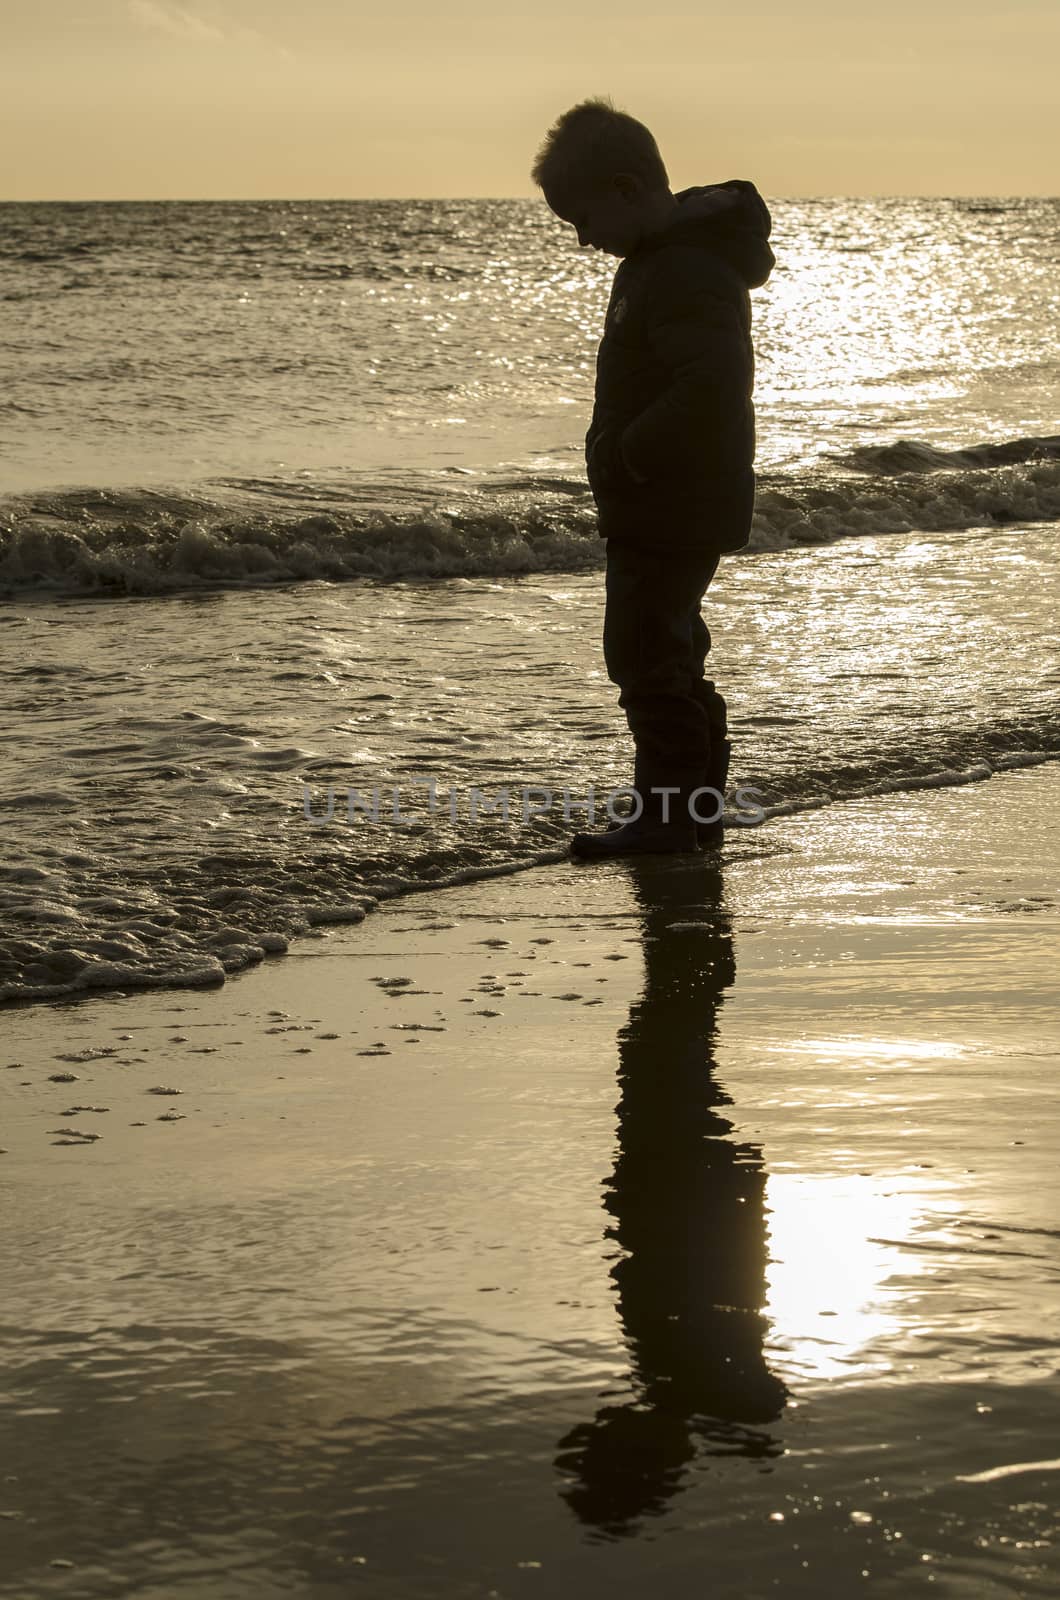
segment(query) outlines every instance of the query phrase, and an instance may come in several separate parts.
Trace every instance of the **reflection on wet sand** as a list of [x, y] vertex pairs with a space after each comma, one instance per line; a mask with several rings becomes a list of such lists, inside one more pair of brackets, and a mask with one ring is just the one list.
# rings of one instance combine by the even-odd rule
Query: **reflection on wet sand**
[[626, 864], [641, 912], [645, 975], [643, 991], [618, 1034], [617, 1156], [605, 1189], [605, 1206], [614, 1220], [605, 1232], [622, 1250], [611, 1271], [631, 1363], [635, 1400], [600, 1406], [595, 1416], [564, 1435], [556, 1462], [565, 1478], [562, 1495], [581, 1521], [614, 1535], [630, 1532], [637, 1516], [659, 1513], [682, 1487], [686, 1467], [698, 1453], [776, 1456], [782, 1447], [766, 1425], [778, 1419], [788, 1392], [764, 1361], [767, 1246], [764, 1203], [766, 1177], [760, 1147], [732, 1139], [733, 1124], [720, 1113], [731, 1100], [716, 1078], [713, 1053], [722, 994], [735, 980], [734, 946], [719, 866], [712, 861], [649, 856]]

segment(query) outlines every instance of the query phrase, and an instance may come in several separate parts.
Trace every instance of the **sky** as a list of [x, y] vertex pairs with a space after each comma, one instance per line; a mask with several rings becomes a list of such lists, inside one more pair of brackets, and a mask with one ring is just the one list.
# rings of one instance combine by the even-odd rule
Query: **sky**
[[541, 0], [522, 12], [499, 8], [496, 0], [395, 0], [370, 6], [351, 0], [0, 0], [0, 200], [534, 197], [529, 167], [549, 123], [576, 101], [602, 93], [653, 129], [674, 188], [747, 176], [768, 196], [1056, 194], [1060, 124], [1055, 107], [1060, 11], [1053, 0], [895, 0], [748, 0], [646, 5], [624, 0]]

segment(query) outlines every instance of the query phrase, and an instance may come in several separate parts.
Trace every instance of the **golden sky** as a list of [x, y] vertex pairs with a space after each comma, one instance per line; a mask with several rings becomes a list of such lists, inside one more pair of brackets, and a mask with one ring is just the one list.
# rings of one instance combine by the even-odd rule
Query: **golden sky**
[[537, 195], [527, 173], [542, 134], [558, 112], [588, 95], [605, 94], [653, 128], [675, 187], [749, 176], [766, 195], [988, 195], [1056, 193], [1056, 70], [1060, 9], [1053, 0], [988, 0], [743, 0], [743, 4], [635, 4], [628, 0], [540, 0], [518, 13], [495, 0], [396, 0], [369, 6], [352, 0], [0, 0], [0, 199], [457, 197]]

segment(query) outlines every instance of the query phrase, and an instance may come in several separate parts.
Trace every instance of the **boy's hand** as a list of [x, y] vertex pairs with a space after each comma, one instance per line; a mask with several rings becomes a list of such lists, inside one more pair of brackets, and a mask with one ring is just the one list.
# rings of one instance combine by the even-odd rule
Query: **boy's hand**
[[635, 473], [628, 463], [623, 450], [621, 433], [612, 429], [599, 434], [590, 449], [587, 462], [587, 471], [595, 486], [607, 494], [648, 482], [647, 478]]

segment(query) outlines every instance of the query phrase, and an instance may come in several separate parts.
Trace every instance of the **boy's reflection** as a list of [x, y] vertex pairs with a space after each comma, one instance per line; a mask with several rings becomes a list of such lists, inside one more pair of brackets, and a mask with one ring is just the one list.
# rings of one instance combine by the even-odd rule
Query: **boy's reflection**
[[[557, 1465], [574, 1479], [561, 1492], [581, 1519], [615, 1533], [627, 1531], [629, 1518], [661, 1510], [677, 1490], [699, 1438], [710, 1453], [774, 1455], [780, 1447], [760, 1425], [779, 1417], [787, 1390], [767, 1369], [763, 1355], [766, 1246], [764, 1212], [765, 1179], [759, 1147], [727, 1138], [733, 1126], [717, 1109], [732, 1102], [713, 1076], [717, 1009], [735, 974], [733, 940], [722, 902], [721, 870], [708, 860], [658, 856], [626, 862], [643, 916], [645, 986], [618, 1035], [618, 1152], [613, 1174], [605, 1185], [605, 1205], [615, 1221], [605, 1232], [623, 1251], [611, 1271], [631, 1358], [634, 1400], [600, 1407], [593, 1422], [580, 1424], [562, 1439]], [[709, 926], [674, 932], [672, 925], [692, 921]]]

